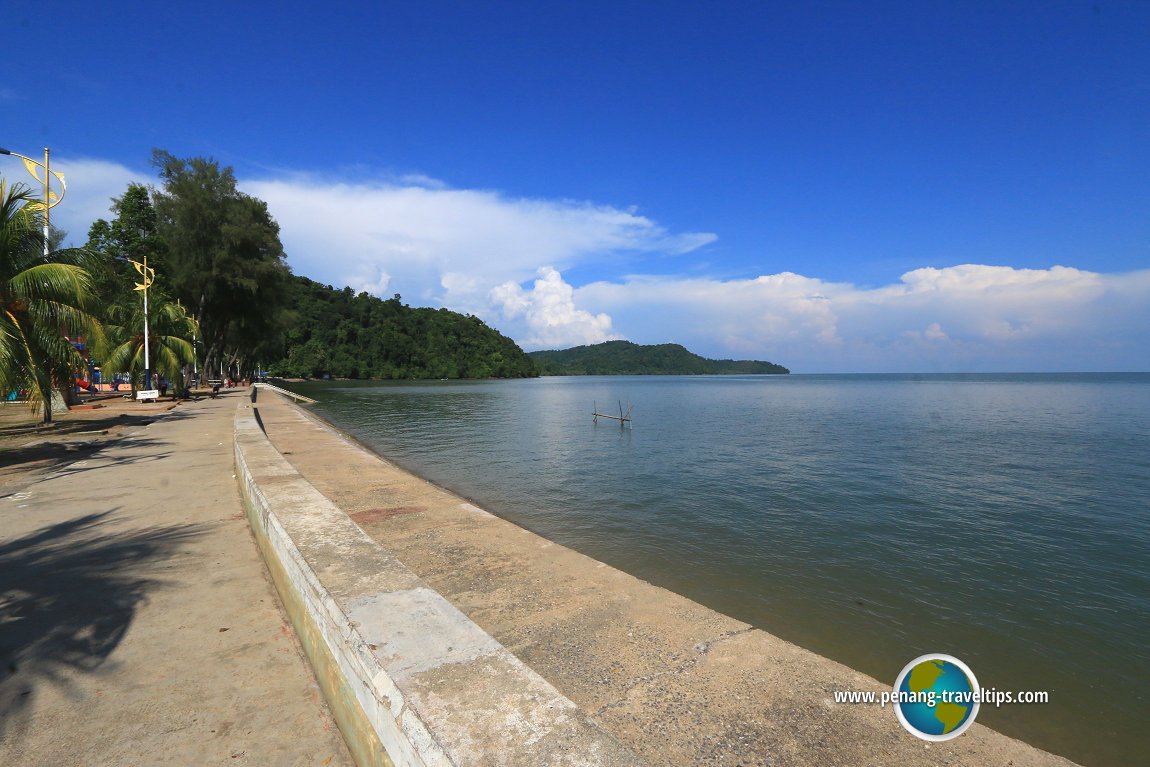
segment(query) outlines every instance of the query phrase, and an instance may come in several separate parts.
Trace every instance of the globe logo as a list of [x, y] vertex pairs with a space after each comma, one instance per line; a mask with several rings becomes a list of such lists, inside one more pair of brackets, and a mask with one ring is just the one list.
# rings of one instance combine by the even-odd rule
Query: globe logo
[[950, 740], [960, 735], [973, 724], [979, 709], [980, 687], [971, 669], [955, 657], [943, 654], [927, 654], [914, 659], [903, 668], [894, 685], [894, 710], [899, 721], [908, 732], [922, 739], [935, 742]]

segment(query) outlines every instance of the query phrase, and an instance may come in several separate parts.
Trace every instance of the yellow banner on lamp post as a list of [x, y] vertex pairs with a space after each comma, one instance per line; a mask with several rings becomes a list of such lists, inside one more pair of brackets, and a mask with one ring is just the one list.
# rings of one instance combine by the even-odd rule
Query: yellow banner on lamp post
[[[45, 167], [43, 163], [22, 155], [11, 153], [14, 157], [18, 157], [35, 180], [45, 187], [46, 200], [31, 202], [27, 206], [29, 210], [34, 211], [49, 209], [60, 203], [66, 190], [66, 182], [63, 174]], [[59, 194], [51, 187], [51, 177], [55, 177], [61, 190]]]

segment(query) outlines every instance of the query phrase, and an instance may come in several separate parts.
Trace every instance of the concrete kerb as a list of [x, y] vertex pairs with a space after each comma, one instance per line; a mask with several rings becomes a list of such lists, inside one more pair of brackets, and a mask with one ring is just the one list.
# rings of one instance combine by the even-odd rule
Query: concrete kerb
[[398, 561], [304, 479], [269, 443], [260, 427], [253, 404], [243, 400], [235, 415], [235, 463], [247, 515], [276, 587], [357, 764], [414, 766], [451, 765], [640, 765], [642, 760], [589, 720], [586, 714]]

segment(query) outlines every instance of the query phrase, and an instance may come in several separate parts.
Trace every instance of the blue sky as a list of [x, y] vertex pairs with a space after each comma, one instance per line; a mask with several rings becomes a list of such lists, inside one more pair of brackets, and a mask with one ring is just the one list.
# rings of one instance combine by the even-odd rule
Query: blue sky
[[[0, 81], [0, 146], [35, 156], [46, 144], [69, 179], [68, 197], [53, 213], [77, 243], [129, 180], [153, 181], [152, 147], [232, 165], [244, 189], [268, 201], [296, 274], [477, 314], [532, 349], [619, 338], [645, 343], [676, 341], [708, 356], [769, 358], [800, 371], [1148, 370], [1150, 360], [1150, 3], [1048, 2], [878, 2], [698, 3], [502, 2], [101, 4], [64, 2], [4, 9], [7, 60], [23, 63]], [[0, 170], [14, 180], [23, 170], [9, 159]]]

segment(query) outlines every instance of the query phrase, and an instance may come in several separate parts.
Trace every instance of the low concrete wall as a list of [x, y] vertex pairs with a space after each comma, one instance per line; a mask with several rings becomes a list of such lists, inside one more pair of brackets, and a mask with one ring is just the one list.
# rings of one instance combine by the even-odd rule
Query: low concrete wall
[[302, 477], [269, 443], [259, 425], [254, 404], [240, 403], [235, 418], [235, 459], [238, 479], [251, 525], [281, 598], [356, 761], [362, 765], [572, 765], [639, 765], [640, 759], [591, 722], [583, 712], [388, 553]]

